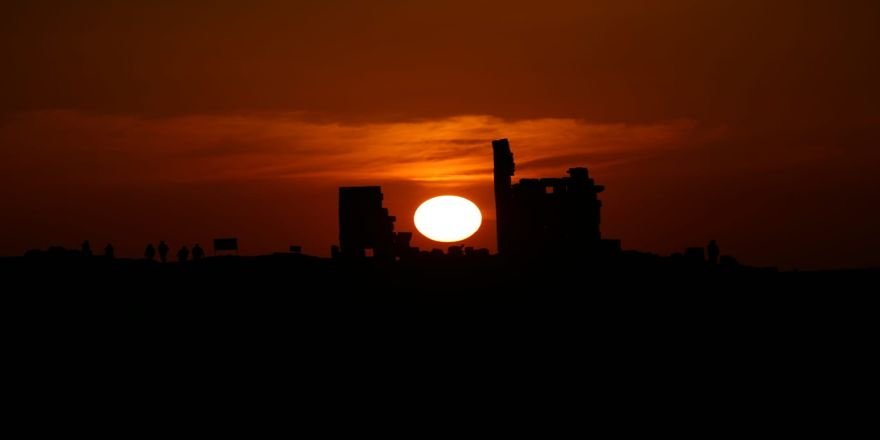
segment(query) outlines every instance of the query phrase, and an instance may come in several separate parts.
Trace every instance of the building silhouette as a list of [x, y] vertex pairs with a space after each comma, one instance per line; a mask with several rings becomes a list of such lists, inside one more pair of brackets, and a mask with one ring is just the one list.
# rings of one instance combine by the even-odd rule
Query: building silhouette
[[360, 257], [371, 256], [382, 259], [393, 259], [394, 255], [395, 241], [394, 223], [396, 218], [388, 213], [388, 209], [383, 207], [383, 195], [380, 186], [364, 186], [360, 187], [339, 187], [339, 236], [341, 257]]
[[384, 197], [380, 186], [363, 186], [359, 187], [339, 187], [339, 246], [331, 247], [331, 255], [335, 258], [359, 258], [370, 257], [391, 261], [418, 256], [418, 248], [411, 246], [412, 232], [395, 232], [394, 227], [396, 217], [389, 215], [388, 209], [383, 206]]
[[522, 179], [516, 184], [511, 183], [515, 170], [515, 162], [507, 138], [492, 141], [494, 160], [494, 184], [496, 207], [498, 251], [500, 255], [519, 257], [527, 256], [578, 255], [585, 256], [619, 250], [619, 240], [602, 240], [600, 232], [600, 211], [603, 203], [597, 197], [605, 188], [590, 178], [587, 168], [572, 168], [568, 170], [569, 177], [530, 179]]
[[515, 234], [513, 223], [514, 215], [512, 211], [514, 203], [511, 187], [512, 177], [515, 173], [515, 161], [506, 138], [492, 141], [493, 150], [494, 178], [494, 190], [496, 214], [497, 244], [499, 254], [508, 255], [516, 252], [516, 245], [513, 241]]

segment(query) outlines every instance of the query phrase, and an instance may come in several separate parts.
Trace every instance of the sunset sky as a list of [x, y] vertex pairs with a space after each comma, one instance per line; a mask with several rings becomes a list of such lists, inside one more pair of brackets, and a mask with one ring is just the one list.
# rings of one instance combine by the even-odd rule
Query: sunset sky
[[[344, 185], [381, 185], [399, 230], [414, 230], [411, 216], [421, 201], [440, 194], [470, 197], [483, 210], [484, 226], [467, 244], [495, 249], [491, 139], [509, 137], [517, 163], [517, 177], [560, 177], [571, 166], [587, 166], [598, 183], [604, 184], [603, 236], [622, 240], [623, 247], [666, 254], [716, 239], [722, 250], [749, 264], [805, 268], [880, 266], [880, 2], [873, 0], [480, 1], [64, 1], [5, 1], [0, 19], [0, 227], [0, 255], [19, 255], [28, 249], [59, 245], [74, 247], [87, 238], [98, 250], [111, 241], [121, 256], [140, 256], [147, 242], [208, 245], [213, 236], [238, 236], [245, 254], [281, 251], [299, 243], [307, 254], [326, 255], [337, 240], [337, 187]], [[446, 247], [417, 236], [416, 246]]]

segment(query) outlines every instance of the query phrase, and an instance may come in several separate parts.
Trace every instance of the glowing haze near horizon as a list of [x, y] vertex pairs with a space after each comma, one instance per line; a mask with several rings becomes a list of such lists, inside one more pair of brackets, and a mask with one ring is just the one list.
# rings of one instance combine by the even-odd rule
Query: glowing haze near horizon
[[[336, 187], [343, 185], [379, 184], [399, 229], [413, 231], [412, 214], [421, 201], [442, 194], [457, 194], [474, 201], [484, 212], [483, 226], [466, 244], [494, 249], [494, 215], [491, 188], [491, 139], [509, 137], [520, 177], [562, 176], [571, 166], [587, 166], [598, 183], [605, 185], [602, 233], [622, 240], [625, 248], [667, 253], [717, 239], [723, 250], [748, 263], [808, 268], [880, 265], [880, 208], [880, 57], [880, 5], [873, 1], [596, 1], [496, 2], [474, 1], [154, 2], [10, 2], [0, 17], [0, 43], [6, 67], [0, 72], [0, 256], [53, 245], [76, 247], [85, 238], [97, 249], [112, 241], [122, 256], [139, 256], [147, 242], [206, 245], [212, 237], [238, 235], [245, 254], [266, 253], [301, 244], [305, 252], [325, 256], [336, 239]], [[436, 246], [416, 234], [416, 246]]]

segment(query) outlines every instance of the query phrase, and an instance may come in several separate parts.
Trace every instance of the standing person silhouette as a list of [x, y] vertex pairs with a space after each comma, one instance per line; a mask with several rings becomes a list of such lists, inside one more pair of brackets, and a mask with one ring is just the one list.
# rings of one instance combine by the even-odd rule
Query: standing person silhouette
[[109, 259], [113, 259], [115, 256], [114, 248], [113, 248], [112, 244], [108, 243], [105, 247], [104, 250], [104, 254], [105, 258]]
[[199, 244], [195, 244], [192, 250], [192, 257], [194, 261], [199, 260], [204, 257], [204, 251], [200, 246]]
[[181, 247], [177, 254], [178, 260], [178, 261], [182, 263], [187, 261], [189, 256], [189, 251], [188, 249], [185, 245]]
[[169, 250], [169, 248], [167, 244], [163, 240], [159, 243], [158, 247], [159, 257], [161, 262], [164, 263], [167, 261], [167, 257]]
[[144, 255], [145, 259], [151, 261], [155, 258], [156, 253], [156, 249], [150, 242], [145, 249]]
[[707, 246], [707, 251], [709, 263], [713, 265], [717, 265], [719, 261], [719, 257], [720, 251], [718, 246], [715, 240], [710, 240]]
[[81, 245], [81, 250], [82, 256], [88, 257], [92, 257], [92, 253], [89, 240], [85, 240]]

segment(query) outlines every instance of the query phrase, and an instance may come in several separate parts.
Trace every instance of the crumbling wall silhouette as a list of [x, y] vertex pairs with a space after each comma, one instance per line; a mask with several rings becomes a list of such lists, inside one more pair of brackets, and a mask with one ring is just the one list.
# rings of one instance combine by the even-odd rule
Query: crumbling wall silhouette
[[394, 223], [397, 218], [389, 215], [387, 208], [383, 208], [383, 195], [380, 186], [364, 186], [360, 187], [339, 187], [339, 235], [341, 255], [345, 257], [364, 257], [371, 253], [375, 258], [394, 259], [395, 242]]
[[492, 141], [494, 158], [494, 180], [497, 226], [497, 239], [499, 254], [507, 256], [536, 256], [589, 255], [619, 249], [619, 242], [615, 240], [602, 240], [600, 232], [600, 214], [602, 203], [597, 196], [605, 189], [603, 185], [597, 185], [589, 175], [587, 168], [572, 168], [568, 170], [568, 177], [531, 179], [521, 179], [516, 185], [511, 182], [516, 168], [507, 138]]

